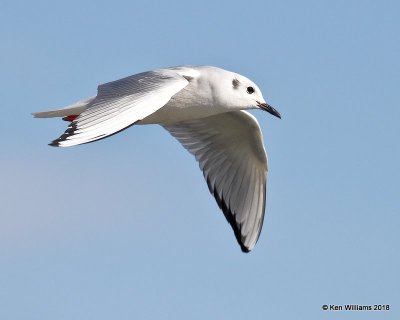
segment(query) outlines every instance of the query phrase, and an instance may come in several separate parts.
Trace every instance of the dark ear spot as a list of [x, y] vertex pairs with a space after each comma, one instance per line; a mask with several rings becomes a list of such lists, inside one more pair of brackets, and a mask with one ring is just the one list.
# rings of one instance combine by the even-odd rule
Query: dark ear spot
[[237, 80], [236, 78], [232, 80], [232, 84], [234, 89], [237, 89], [240, 83], [238, 79]]

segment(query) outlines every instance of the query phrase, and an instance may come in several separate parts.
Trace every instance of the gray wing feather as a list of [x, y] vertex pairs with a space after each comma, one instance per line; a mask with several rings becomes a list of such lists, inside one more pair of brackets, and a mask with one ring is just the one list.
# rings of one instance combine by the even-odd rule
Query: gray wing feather
[[255, 246], [261, 231], [264, 217], [266, 192], [267, 157], [263, 146], [262, 135], [257, 120], [250, 114], [245, 111], [234, 111], [196, 120], [181, 122], [176, 124], [164, 126], [187, 150], [195, 156], [207, 182], [210, 190], [232, 227], [242, 250], [247, 253]]
[[162, 69], [160, 70], [141, 73], [109, 83], [103, 84], [99, 86], [97, 96], [91, 101], [86, 110], [81, 113], [70, 125], [67, 129], [64, 134], [50, 144], [54, 146], [69, 146], [91, 142], [104, 138], [123, 130], [146, 117], [165, 105], [170, 99], [174, 95], [186, 86], [189, 82], [183, 77], [171, 70]]

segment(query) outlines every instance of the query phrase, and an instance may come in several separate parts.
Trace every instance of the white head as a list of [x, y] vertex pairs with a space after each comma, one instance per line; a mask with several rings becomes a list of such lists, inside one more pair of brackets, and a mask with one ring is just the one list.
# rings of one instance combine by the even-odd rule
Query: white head
[[214, 70], [208, 74], [214, 97], [220, 105], [236, 109], [261, 109], [270, 113], [275, 116], [281, 118], [279, 112], [267, 103], [266, 103], [258, 86], [253, 82], [244, 76], [218, 68], [214, 68]]

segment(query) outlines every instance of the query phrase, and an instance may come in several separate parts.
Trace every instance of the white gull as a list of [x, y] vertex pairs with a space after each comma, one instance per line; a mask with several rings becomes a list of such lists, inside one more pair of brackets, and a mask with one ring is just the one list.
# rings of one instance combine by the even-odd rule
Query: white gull
[[37, 118], [61, 117], [71, 123], [63, 134], [51, 143], [50, 146], [67, 147], [97, 141], [119, 132], [135, 124], [160, 124], [186, 148], [198, 161], [210, 190], [231, 226], [242, 251], [247, 252], [253, 249], [259, 237], [264, 219], [266, 192], [267, 158], [259, 125], [255, 117], [248, 113], [246, 109], [260, 109], [280, 118], [279, 112], [266, 103], [258, 86], [246, 77], [220, 68], [208, 66], [183, 66], [144, 72], [98, 86], [97, 95], [64, 108], [50, 111], [32, 113]]

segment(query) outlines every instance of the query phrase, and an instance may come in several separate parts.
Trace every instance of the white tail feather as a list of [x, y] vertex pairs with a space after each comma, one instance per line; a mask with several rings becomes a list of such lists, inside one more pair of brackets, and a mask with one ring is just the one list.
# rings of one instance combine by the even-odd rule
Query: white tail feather
[[95, 97], [90, 97], [90, 98], [76, 102], [76, 103], [72, 104], [60, 109], [53, 110], [41, 112], [33, 112], [32, 115], [36, 118], [46, 118], [59, 117], [63, 117], [71, 115], [78, 115], [88, 108], [86, 107], [93, 101]]

